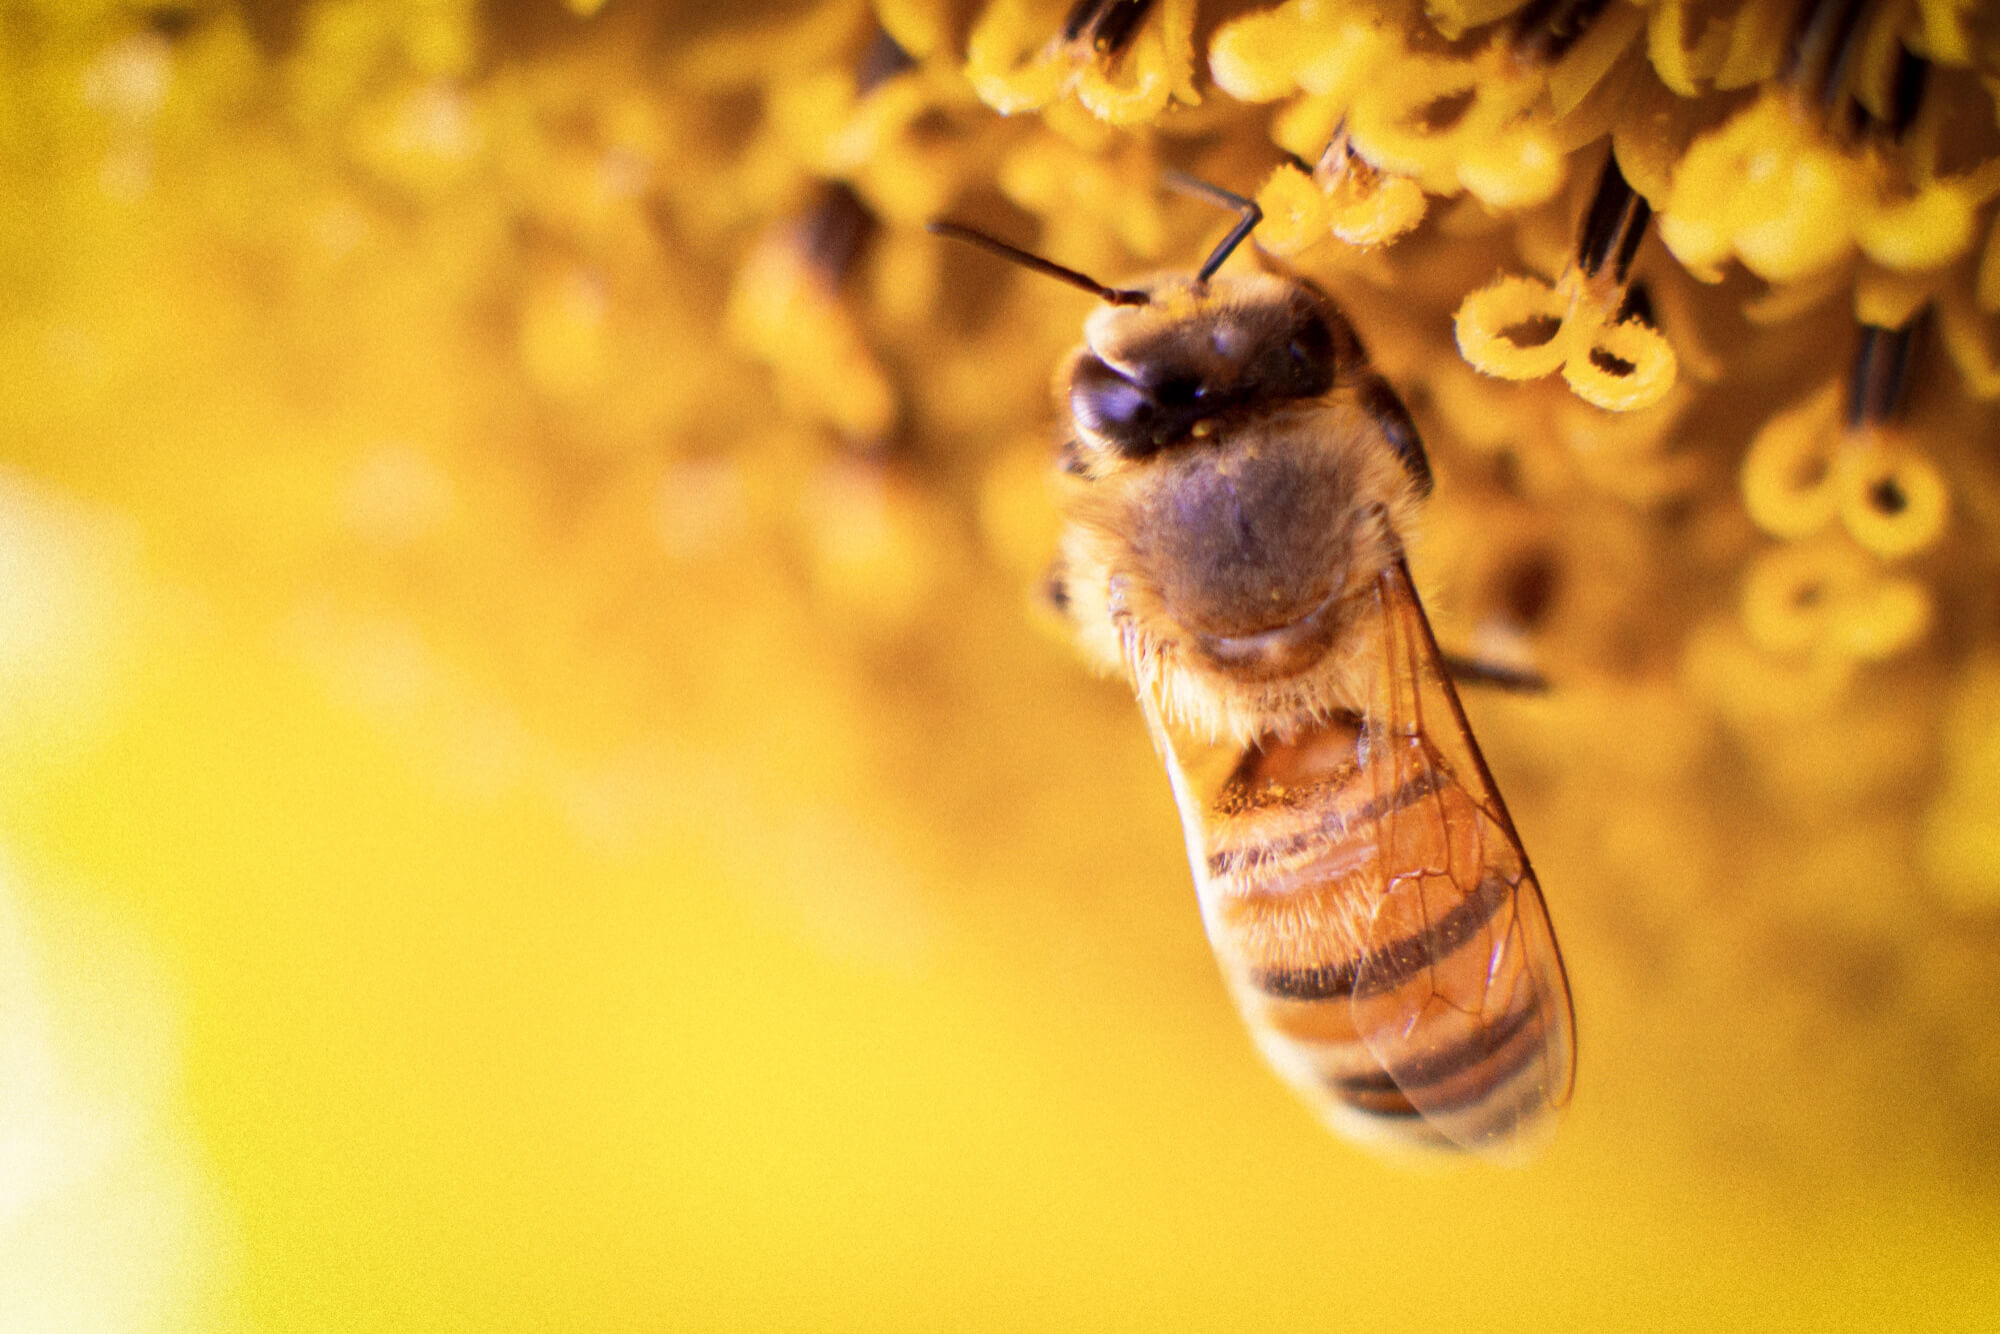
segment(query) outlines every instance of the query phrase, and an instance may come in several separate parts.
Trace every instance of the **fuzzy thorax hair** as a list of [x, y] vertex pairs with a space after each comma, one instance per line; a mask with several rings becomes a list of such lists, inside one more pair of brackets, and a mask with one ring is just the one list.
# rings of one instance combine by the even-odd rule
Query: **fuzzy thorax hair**
[[[1071, 482], [1062, 552], [1065, 581], [1083, 649], [1104, 670], [1122, 670], [1168, 722], [1198, 735], [1245, 744], [1269, 734], [1288, 736], [1340, 712], [1367, 713], [1370, 677], [1382, 651], [1377, 579], [1401, 553], [1418, 505], [1418, 488], [1351, 386], [1325, 395], [1243, 415], [1204, 435], [1140, 460], [1094, 458], [1088, 479]], [[1312, 625], [1311, 651], [1278, 672], [1219, 656], [1215, 648], [1302, 623]]]

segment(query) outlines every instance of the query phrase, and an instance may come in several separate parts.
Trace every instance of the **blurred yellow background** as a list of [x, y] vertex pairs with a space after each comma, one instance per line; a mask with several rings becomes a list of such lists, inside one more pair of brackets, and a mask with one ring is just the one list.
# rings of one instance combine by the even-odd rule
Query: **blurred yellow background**
[[[1151, 141], [1003, 121], [959, 89], [916, 99], [917, 139], [791, 151], [786, 98], [852, 98], [868, 11], [835, 4], [726, 15], [579, 3], [0, 4], [0, 1327], [10, 1330], [855, 1329], [1973, 1329], [2000, 1326], [2000, 658], [1995, 657], [1991, 408], [1933, 410], [1961, 527], [1928, 567], [1938, 622], [1914, 655], [1768, 717], [1701, 683], [1765, 661], [1702, 651], [1755, 536], [1736, 500], [1735, 460], [1764, 412], [1834, 364], [1753, 366], [1742, 422], [1696, 405], [1677, 456], [1707, 459], [1664, 514], [1570, 476], [1486, 506], [1487, 456], [1439, 437], [1438, 629], [1460, 643], [1477, 633], [1481, 554], [1539, 541], [1576, 568], [1561, 612], [1530, 629], [1558, 690], [1467, 703], [1541, 873], [1576, 986], [1581, 1052], [1577, 1098], [1552, 1149], [1531, 1169], [1392, 1170], [1324, 1134], [1258, 1064], [1203, 942], [1170, 798], [1125, 688], [1090, 679], [1028, 607], [1046, 542], [1047, 377], [1090, 301], [945, 255], [912, 224], [955, 201], [1019, 223], [1043, 178], [1120, 163], [1096, 213], [1052, 202], [1042, 246], [1086, 267], [1184, 265], [1217, 226], [1196, 204], [1111, 233], [1102, 219], [1158, 174]], [[879, 227], [858, 324], [783, 274], [785, 230], [832, 178], [856, 181]], [[1393, 291], [1352, 298], [1400, 383], [1451, 348], [1448, 322], [1395, 334]], [[1265, 124], [1205, 84], [1205, 110], [1167, 157], [1262, 142]], [[800, 304], [768, 329], [730, 308], [745, 295]], [[967, 7], [882, 6], [906, 31]], [[1937, 361], [1932, 400], [1969, 400]], [[932, 54], [906, 80], [958, 77]]]

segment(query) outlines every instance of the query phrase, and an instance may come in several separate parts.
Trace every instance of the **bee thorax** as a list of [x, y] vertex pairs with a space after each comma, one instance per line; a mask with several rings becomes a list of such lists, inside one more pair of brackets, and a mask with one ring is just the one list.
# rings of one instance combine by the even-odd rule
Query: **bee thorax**
[[1152, 536], [1141, 557], [1166, 614], [1225, 668], [1250, 667], [1260, 676], [1306, 666], [1322, 652], [1336, 628], [1335, 603], [1346, 582], [1355, 535], [1349, 487], [1326, 455], [1251, 447], [1186, 461], [1145, 498], [1141, 528]]

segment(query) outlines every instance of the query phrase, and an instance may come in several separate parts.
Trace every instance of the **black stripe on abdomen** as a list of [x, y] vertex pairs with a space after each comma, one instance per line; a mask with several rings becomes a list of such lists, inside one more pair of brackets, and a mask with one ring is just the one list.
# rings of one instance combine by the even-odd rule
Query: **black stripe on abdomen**
[[[1500, 1053], [1539, 1016], [1539, 1006], [1531, 1002], [1512, 1011], [1491, 1029], [1483, 1029], [1459, 1042], [1409, 1064], [1399, 1079], [1383, 1069], [1328, 1079], [1328, 1088], [1345, 1099], [1352, 1095], [1390, 1090], [1417, 1091], [1441, 1085], [1477, 1067], [1482, 1062]], [[1519, 1051], [1494, 1070], [1476, 1094], [1464, 1100], [1467, 1105], [1515, 1074], [1525, 1063], [1525, 1056], [1540, 1052], [1540, 1043], [1518, 1042]]]
[[[1357, 958], [1307, 967], [1258, 970], [1250, 973], [1250, 981], [1265, 994], [1281, 999], [1314, 1001], [1358, 994], [1364, 996], [1381, 994], [1452, 954], [1476, 937], [1514, 893], [1515, 885], [1490, 871], [1481, 881], [1476, 891], [1432, 926], [1393, 942], [1383, 949]], [[1362, 962], [1371, 964], [1365, 984], [1356, 989]]]
[[[1210, 853], [1207, 864], [1211, 878], [1221, 878], [1255, 871], [1261, 866], [1282, 862], [1314, 846], [1344, 838], [1348, 831], [1378, 823], [1386, 816], [1445, 789], [1453, 780], [1440, 767], [1433, 767], [1406, 782], [1387, 798], [1366, 800], [1352, 809], [1337, 807], [1329, 811], [1312, 826], [1272, 842], [1242, 848], [1224, 847]], [[1284, 806], [1291, 803], [1285, 800], [1264, 801], [1253, 796], [1240, 798], [1239, 811], [1256, 811], [1263, 806]]]

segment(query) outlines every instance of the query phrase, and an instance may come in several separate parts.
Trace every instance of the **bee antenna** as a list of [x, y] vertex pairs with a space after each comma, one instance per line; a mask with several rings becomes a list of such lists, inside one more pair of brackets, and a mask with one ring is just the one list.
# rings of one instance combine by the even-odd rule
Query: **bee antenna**
[[946, 220], [933, 220], [925, 228], [933, 234], [970, 243], [1013, 262], [1091, 293], [1112, 305], [1148, 305], [1150, 298], [1146, 292], [1134, 289], [1117, 289], [1102, 284], [1084, 274], [1057, 264], [969, 226]]
[[1178, 171], [1170, 171], [1165, 174], [1166, 183], [1178, 192], [1207, 200], [1240, 213], [1240, 221], [1220, 242], [1198, 271], [1196, 280], [1204, 284], [1262, 220], [1262, 210], [1255, 201]]

